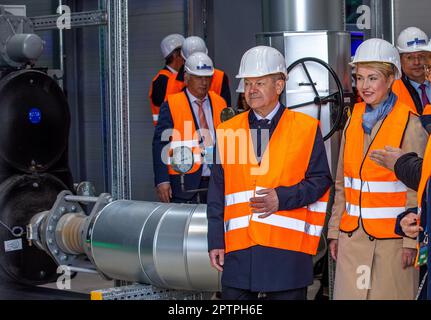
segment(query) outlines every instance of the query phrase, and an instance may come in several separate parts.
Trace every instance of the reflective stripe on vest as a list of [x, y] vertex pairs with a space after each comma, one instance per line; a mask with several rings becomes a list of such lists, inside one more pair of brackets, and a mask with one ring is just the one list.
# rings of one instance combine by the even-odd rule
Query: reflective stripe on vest
[[[313, 236], [320, 237], [324, 226], [312, 225], [302, 220], [300, 220], [275, 214], [273, 214], [263, 220], [258, 217], [262, 214], [253, 214], [251, 219], [254, 221], [272, 226], [303, 232], [309, 235]], [[225, 222], [225, 232], [231, 231], [242, 228], [246, 228], [249, 226], [250, 216], [235, 218]]]
[[[168, 103], [174, 125], [172, 139], [170, 143], [167, 157], [169, 173], [171, 175], [179, 175], [176, 171], [172, 169], [171, 165], [173, 149], [183, 146], [191, 148], [194, 156], [194, 164], [191, 170], [186, 174], [192, 174], [199, 170], [201, 165], [202, 152], [199, 140], [195, 140], [200, 137], [196, 131], [195, 119], [194, 121], [192, 108], [185, 92], [181, 92], [173, 95], [170, 95], [168, 99]], [[225, 100], [213, 92], [209, 92], [208, 94], [213, 113], [213, 121], [215, 129], [221, 122], [220, 118], [222, 110], [226, 107]]]
[[395, 224], [397, 216], [405, 210], [407, 198], [407, 187], [397, 179], [393, 172], [378, 165], [369, 159], [369, 153], [374, 150], [382, 149], [386, 146], [400, 147], [411, 111], [409, 107], [398, 100], [394, 107], [384, 120], [378, 132], [372, 142], [364, 158], [364, 132], [362, 126], [362, 116], [365, 111], [365, 103], [356, 104], [349, 124], [346, 130], [346, 139], [344, 153], [344, 182], [346, 205], [346, 209], [341, 219], [340, 230], [346, 232], [351, 232], [359, 228], [359, 216], [362, 220], [362, 226], [368, 234], [378, 239], [395, 238], [400, 238], [395, 232]]
[[349, 216], [359, 217], [360, 215], [364, 219], [392, 219], [397, 217], [401, 213], [405, 211], [405, 207], [390, 207], [368, 208], [362, 208], [359, 206], [350, 204], [349, 202], [346, 202], [346, 211]]
[[[313, 225], [305, 221], [292, 218], [275, 214], [273, 214], [267, 218], [263, 219], [258, 218], [260, 214], [252, 214], [250, 218], [254, 221], [287, 229], [303, 232], [310, 235], [320, 237], [323, 227], [322, 225]], [[225, 207], [244, 203], [249, 203], [249, 199], [255, 196], [257, 196], [253, 190], [248, 190], [250, 191], [241, 192], [225, 196]], [[243, 216], [241, 217], [231, 219], [225, 222], [225, 232], [231, 231], [242, 228], [247, 228], [249, 225], [250, 216]], [[325, 214], [326, 216], [327, 204], [327, 198], [326, 201], [318, 201], [304, 208], [311, 212]], [[266, 189], [262, 187], [256, 187], [256, 191]]]
[[229, 206], [237, 204], [245, 203], [249, 203], [250, 198], [257, 196], [256, 191], [264, 190], [265, 188], [260, 187], [256, 187], [256, 189], [255, 190], [251, 190], [240, 192], [239, 192], [232, 194], [225, 195], [225, 206]]
[[[286, 109], [283, 114], [270, 140], [261, 162], [260, 168], [268, 167], [268, 171], [261, 175], [252, 175], [253, 169], [258, 167], [254, 152], [245, 149], [253, 145], [250, 141], [250, 134], [245, 142], [238, 139], [228, 140], [229, 133], [238, 130], [250, 131], [248, 123], [248, 112], [239, 115], [219, 126], [217, 134], [218, 145], [224, 147], [218, 151], [222, 154], [228, 152], [235, 153], [234, 159], [240, 160], [239, 153], [249, 155], [246, 162], [236, 163], [222, 163], [225, 180], [225, 206], [224, 211], [225, 233], [225, 252], [230, 252], [244, 249], [257, 245], [289, 250], [312, 254], [316, 253], [325, 220], [327, 203], [329, 198], [329, 191], [317, 202], [306, 207], [276, 212], [265, 219], [260, 219], [258, 214], [252, 214], [250, 204], [250, 198], [258, 196], [255, 192], [264, 189], [272, 189], [282, 185], [287, 186], [296, 185], [305, 178], [318, 126], [317, 120], [305, 115], [291, 111]], [[229, 158], [220, 155], [221, 159]], [[285, 141], [293, 141], [287, 145]]]
[[153, 86], [154, 83], [160, 75], [163, 75], [169, 78], [172, 74], [169, 70], [163, 69], [158, 72], [158, 73], [152, 80], [152, 85], [151, 83], [149, 95], [151, 109], [153, 122], [154, 126], [156, 126], [158, 121], [160, 109], [160, 106], [158, 106], [154, 105], [152, 100]]
[[[229, 206], [244, 203], [248, 203], [250, 199], [250, 198], [255, 197], [259, 197], [258, 196], [254, 190], [247, 190], [249, 191], [245, 191], [232, 194], [229, 194], [225, 196], [225, 207]], [[308, 210], [314, 212], [321, 212], [326, 213], [327, 205], [327, 201], [318, 201], [308, 206]], [[260, 187], [256, 187], [256, 191], [264, 190], [266, 188]]]

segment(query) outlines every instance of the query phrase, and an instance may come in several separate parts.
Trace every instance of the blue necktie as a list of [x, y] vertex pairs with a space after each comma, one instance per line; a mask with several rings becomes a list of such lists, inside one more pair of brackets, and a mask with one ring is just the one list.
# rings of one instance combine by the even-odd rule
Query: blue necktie
[[[262, 120], [257, 120], [257, 149], [256, 153], [257, 153], [258, 160], [260, 163], [260, 158], [262, 157], [262, 148], [263, 150], [264, 151], [266, 149], [268, 141], [267, 142], [265, 138], [265, 141], [262, 141], [262, 137], [261, 130], [269, 130], [270, 124], [271, 121], [267, 119], [260, 119]], [[264, 144], [263, 149], [262, 146], [262, 144]]]

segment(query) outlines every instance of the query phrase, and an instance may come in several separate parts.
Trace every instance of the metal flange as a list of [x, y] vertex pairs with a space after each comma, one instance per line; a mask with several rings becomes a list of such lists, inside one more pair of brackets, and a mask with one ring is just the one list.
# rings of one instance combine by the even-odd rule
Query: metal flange
[[52, 257], [58, 265], [67, 265], [71, 264], [76, 257], [75, 255], [71, 255], [63, 251], [58, 244], [56, 240], [55, 230], [60, 219], [63, 215], [70, 213], [82, 212], [83, 211], [79, 204], [75, 202], [66, 202], [66, 196], [73, 194], [69, 191], [63, 191], [58, 195], [57, 199], [52, 208], [46, 216], [39, 230], [40, 234], [40, 238], [42, 242], [45, 246], [46, 250]]

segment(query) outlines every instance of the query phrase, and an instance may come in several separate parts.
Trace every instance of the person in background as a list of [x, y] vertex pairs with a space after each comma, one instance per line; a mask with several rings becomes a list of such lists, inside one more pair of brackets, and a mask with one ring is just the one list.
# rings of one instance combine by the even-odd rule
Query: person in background
[[[224, 99], [209, 90], [214, 69], [212, 61], [205, 53], [197, 52], [188, 57], [185, 64], [185, 88], [182, 92], [169, 96], [167, 101], [161, 105], [160, 118], [153, 137], [153, 163], [156, 189], [160, 201], [167, 203], [171, 202], [184, 203], [206, 203], [206, 192], [187, 192], [187, 190], [203, 189], [208, 188], [209, 177], [211, 172], [210, 165], [202, 161], [202, 154], [208, 154], [212, 161], [212, 152], [215, 142], [215, 129], [221, 122], [221, 112], [226, 106]], [[178, 147], [191, 147], [194, 159], [193, 167], [184, 176], [184, 190], [182, 189], [181, 176], [172, 166], [173, 150]], [[171, 137], [171, 141], [167, 140], [166, 133]]]
[[[229, 80], [227, 74], [221, 70], [215, 68], [210, 88], [210, 90], [221, 96], [226, 102], [229, 107], [231, 104], [231, 97], [229, 85]], [[208, 54], [208, 50], [204, 41], [204, 40], [196, 36], [192, 36], [185, 39], [181, 52], [182, 57], [186, 59], [194, 53], [199, 52], [203, 53]], [[174, 75], [174, 74], [169, 77], [165, 99], [166, 101], [170, 94], [174, 94], [182, 91], [185, 85], [184, 82], [184, 70], [183, 68], [179, 70], [178, 74]]]
[[185, 40], [183, 36], [179, 34], [171, 34], [164, 38], [161, 43], [161, 48], [162, 54], [165, 60], [165, 67], [158, 72], [156, 76], [152, 79], [152, 83], [150, 87], [149, 97], [154, 126], [156, 126], [158, 119], [161, 105], [165, 99], [169, 76], [173, 74], [177, 74], [179, 70], [183, 67], [185, 61], [181, 54], [181, 50], [184, 40]]
[[426, 49], [429, 39], [425, 32], [418, 28], [414, 27], [409, 27], [401, 31], [397, 40], [397, 48], [401, 57], [401, 65], [403, 73], [401, 79], [396, 80], [393, 86], [393, 91], [403, 103], [408, 105], [416, 112], [420, 115], [421, 122], [428, 132], [431, 132], [431, 82], [425, 78], [424, 65], [427, 53]]
[[241, 79], [239, 83], [238, 87], [236, 91], [238, 93], [237, 106], [236, 112], [241, 113], [249, 110], [250, 108], [250, 107], [247, 103], [246, 99], [245, 99], [244, 80], [245, 79]]
[[387, 41], [380, 39], [369, 39], [362, 43], [358, 48], [352, 63], [356, 68], [357, 89], [364, 102], [356, 104], [351, 117], [345, 127], [341, 144], [335, 188], [335, 200], [328, 226], [328, 237], [331, 257], [336, 261], [336, 269], [334, 289], [334, 299], [366, 300], [387, 299], [414, 299], [417, 290], [418, 272], [413, 266], [416, 250], [416, 242], [412, 239], [395, 234], [395, 227], [397, 216], [416, 203], [416, 192], [408, 188], [398, 180], [393, 172], [374, 163], [369, 156], [370, 152], [387, 146], [400, 147], [407, 152], [423, 153], [427, 139], [427, 133], [423, 128], [417, 114], [391, 91], [394, 80], [402, 77], [399, 52]]

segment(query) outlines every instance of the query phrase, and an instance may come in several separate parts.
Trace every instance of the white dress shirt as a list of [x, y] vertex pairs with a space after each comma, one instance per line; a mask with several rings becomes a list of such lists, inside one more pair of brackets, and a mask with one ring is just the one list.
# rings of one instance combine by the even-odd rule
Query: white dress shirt
[[[206, 119], [211, 136], [213, 143], [215, 142], [215, 132], [213, 118], [212, 110], [209, 99], [208, 95], [206, 95], [206, 96], [203, 100], [202, 106]], [[199, 108], [196, 102], [196, 100], [200, 100], [199, 99], [192, 95], [188, 89], [186, 89], [186, 93], [191, 103], [194, 115], [199, 125]], [[211, 172], [208, 166], [209, 165], [203, 164], [202, 176], [210, 176]]]
[[282, 105], [278, 102], [276, 106], [273, 110], [273, 111], [264, 118], [259, 115], [253, 110], [254, 113], [258, 121], [259, 120], [266, 119], [272, 121], [273, 118], [276, 114], [281, 106]]
[[[422, 98], [422, 91], [420, 88], [421, 84], [409, 79], [410, 82], [414, 88], [417, 92], [422, 103], [423, 105]], [[429, 81], [427, 79], [424, 83], [426, 87], [425, 91], [429, 101], [431, 101], [431, 85]], [[425, 107], [424, 105], [423, 107]]]

